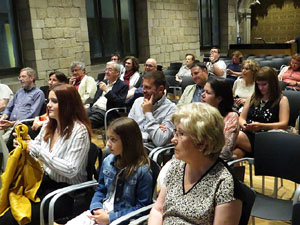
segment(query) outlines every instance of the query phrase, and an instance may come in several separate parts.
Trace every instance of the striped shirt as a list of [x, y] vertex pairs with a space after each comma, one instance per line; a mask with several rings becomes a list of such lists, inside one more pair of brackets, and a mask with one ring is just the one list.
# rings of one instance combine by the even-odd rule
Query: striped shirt
[[43, 138], [45, 134], [45, 125], [42, 129], [38, 136], [31, 142], [30, 149], [30, 154], [39, 159], [43, 163], [43, 167], [46, 174], [48, 174], [51, 179], [57, 182], [65, 182], [69, 184], [74, 184], [81, 183], [87, 180], [87, 175], [86, 168], [88, 159], [88, 155], [90, 143], [88, 132], [85, 126], [81, 123], [75, 122], [74, 127], [70, 136], [66, 141], [62, 136], [58, 137], [51, 150], [50, 149], [50, 138], [46, 143]]

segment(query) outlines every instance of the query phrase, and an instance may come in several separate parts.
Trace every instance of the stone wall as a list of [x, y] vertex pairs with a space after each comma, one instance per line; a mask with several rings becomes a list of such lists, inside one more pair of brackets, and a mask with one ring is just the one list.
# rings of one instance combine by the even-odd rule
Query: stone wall
[[148, 16], [149, 46], [150, 52], [150, 56], [158, 61], [159, 64], [166, 66], [171, 62], [184, 60], [186, 53], [192, 53], [196, 55], [196, 58], [199, 58], [200, 54], [199, 28], [198, 5], [197, 0], [147, 0]]

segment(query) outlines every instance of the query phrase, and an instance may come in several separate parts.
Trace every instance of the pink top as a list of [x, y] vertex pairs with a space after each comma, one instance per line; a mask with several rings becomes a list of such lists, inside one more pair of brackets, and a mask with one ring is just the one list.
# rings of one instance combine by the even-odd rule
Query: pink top
[[[300, 82], [300, 71], [295, 71], [289, 68], [286, 72], [283, 73], [282, 77], [282, 81], [287, 82], [285, 83], [294, 82]], [[293, 85], [287, 85], [287, 87], [298, 89], [300, 89], [300, 87], [295, 85], [291, 86]]]

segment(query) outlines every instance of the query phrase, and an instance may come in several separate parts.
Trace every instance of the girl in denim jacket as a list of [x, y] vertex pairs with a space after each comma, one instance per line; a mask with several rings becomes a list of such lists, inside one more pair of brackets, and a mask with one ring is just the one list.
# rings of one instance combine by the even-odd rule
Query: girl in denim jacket
[[107, 131], [108, 140], [107, 145], [110, 149], [111, 154], [104, 159], [100, 172], [99, 183], [90, 206], [90, 211], [85, 212], [68, 223], [68, 225], [81, 223], [87, 219], [91, 220], [91, 224], [107, 224], [124, 215], [152, 203], [152, 188], [153, 186], [152, 173], [149, 166], [150, 162], [143, 145], [141, 132], [136, 122], [129, 118], [119, 118], [112, 122]]

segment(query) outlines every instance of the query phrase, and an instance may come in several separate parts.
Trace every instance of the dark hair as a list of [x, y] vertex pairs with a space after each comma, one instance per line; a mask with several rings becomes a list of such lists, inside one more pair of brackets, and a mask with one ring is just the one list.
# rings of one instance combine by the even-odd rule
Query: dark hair
[[165, 87], [166, 87], [166, 79], [164, 73], [162, 71], [158, 71], [158, 70], [156, 71], [146, 72], [144, 76], [144, 79], [154, 79], [154, 83], [156, 87], [160, 87], [158, 86], [162, 85]]
[[191, 53], [187, 53], [185, 56], [185, 58], [188, 56], [192, 56], [192, 61], [195, 61], [195, 55]]
[[65, 74], [59, 71], [54, 71], [49, 73], [49, 78], [53, 75], [55, 75], [57, 79], [60, 83], [63, 83], [68, 84], [68, 79]]
[[133, 60], [132, 61], [132, 71], [135, 72], [139, 70], [139, 63], [138, 59], [133, 56], [126, 56], [123, 61], [123, 65], [125, 66], [125, 62], [129, 59]]
[[111, 59], [114, 55], [115, 56], [119, 59], [117, 60], [120, 60], [120, 54], [116, 52], [116, 53], [111, 54]]
[[218, 106], [218, 109], [223, 117], [225, 117], [228, 113], [233, 111], [232, 107], [233, 107], [234, 102], [232, 90], [231, 86], [229, 82], [222, 78], [213, 77], [209, 77], [207, 82], [210, 84], [214, 92], [216, 97], [221, 97], [222, 99]]
[[202, 62], [195, 62], [195, 64], [194, 62], [190, 68], [191, 69], [194, 67], [200, 67], [203, 71], [203, 69], [207, 69], [206, 65]]
[[269, 85], [269, 100], [273, 107], [277, 104], [278, 104], [282, 96], [282, 94], [281, 90], [276, 71], [270, 67], [266, 66], [265, 66], [261, 68], [260, 68], [255, 77], [255, 92], [251, 95], [250, 105], [258, 106], [263, 96], [260, 91], [256, 82], [257, 81], [266, 81]]
[[[59, 133], [62, 135], [66, 135], [65, 140], [69, 138], [72, 132], [74, 126], [74, 122], [79, 122], [85, 125], [85, 126], [91, 138], [91, 133], [90, 122], [81, 100], [80, 96], [78, 92], [74, 86], [67, 84], [58, 83], [58, 84], [53, 85], [50, 91], [53, 91], [56, 95], [59, 106], [59, 115], [60, 128]], [[45, 141], [48, 141], [48, 139], [53, 137], [55, 130], [57, 127], [57, 122], [55, 119], [49, 118], [49, 121], [46, 126], [46, 132], [44, 138]]]
[[212, 47], [211, 49], [216, 49], [219, 54], [220, 54], [220, 49], [216, 47]]
[[110, 130], [117, 134], [120, 138], [122, 143], [123, 150], [122, 151], [122, 158], [120, 155], [116, 156], [116, 167], [119, 169], [126, 168], [123, 174], [123, 178], [126, 179], [130, 177], [136, 170], [139, 167], [143, 165], [148, 164], [150, 169], [150, 161], [146, 152], [144, 148], [142, 136], [140, 129], [137, 123], [133, 119], [126, 117], [122, 117], [116, 119], [109, 125], [108, 130]]

